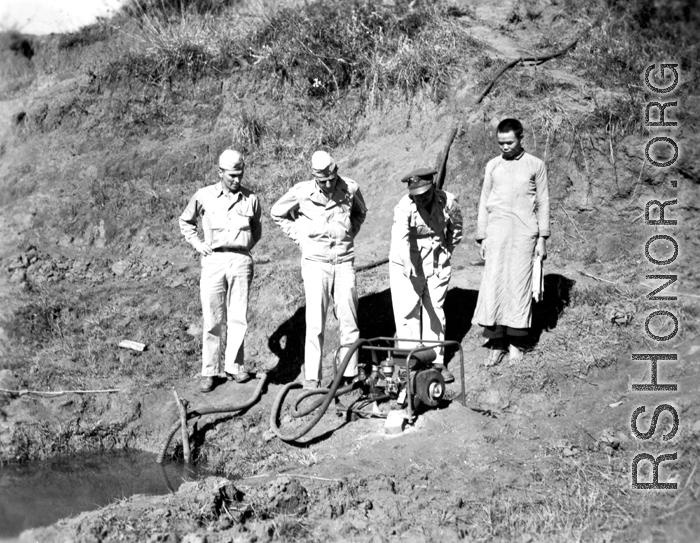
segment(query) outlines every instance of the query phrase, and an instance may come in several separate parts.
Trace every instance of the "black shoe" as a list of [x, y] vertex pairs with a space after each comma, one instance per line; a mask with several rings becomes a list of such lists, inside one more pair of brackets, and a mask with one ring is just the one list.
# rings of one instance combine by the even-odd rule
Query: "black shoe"
[[229, 381], [233, 380], [237, 383], [241, 384], [246, 382], [250, 380], [251, 376], [248, 372], [244, 371], [239, 371], [239, 373], [235, 374], [226, 373], [226, 376]]
[[200, 384], [199, 389], [200, 393], [206, 393], [211, 392], [215, 388], [216, 384], [216, 377], [205, 377]]

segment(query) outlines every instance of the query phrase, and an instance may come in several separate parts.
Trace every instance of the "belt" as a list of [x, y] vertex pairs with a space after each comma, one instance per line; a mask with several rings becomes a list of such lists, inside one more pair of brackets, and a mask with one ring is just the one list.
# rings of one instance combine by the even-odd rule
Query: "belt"
[[224, 252], [224, 253], [228, 252], [232, 253], [249, 254], [249, 250], [244, 249], [234, 248], [220, 247], [222, 248], [216, 248], [211, 250], [214, 252]]
[[312, 258], [304, 257], [304, 260], [306, 260], [310, 262], [314, 262], [328, 264], [342, 264], [346, 262], [352, 262], [352, 260], [348, 260], [342, 261], [337, 258], [318, 258], [314, 257], [312, 260]]

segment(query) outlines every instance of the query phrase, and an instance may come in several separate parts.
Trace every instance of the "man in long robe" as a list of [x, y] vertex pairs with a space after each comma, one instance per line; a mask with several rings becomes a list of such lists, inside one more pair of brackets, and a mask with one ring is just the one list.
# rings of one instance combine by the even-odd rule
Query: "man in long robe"
[[486, 166], [478, 213], [477, 242], [480, 246], [480, 254], [485, 264], [476, 310], [472, 322], [484, 327], [483, 334], [488, 339], [487, 346], [491, 349], [485, 365], [493, 365], [499, 363], [507, 351], [512, 362], [522, 358], [522, 339], [528, 335], [532, 322], [532, 298], [533, 260], [546, 258], [546, 240], [550, 234], [549, 191], [545, 164], [542, 160], [524, 151], [522, 147], [523, 127], [517, 119], [505, 119], [498, 125], [497, 134], [501, 155], [490, 160]]

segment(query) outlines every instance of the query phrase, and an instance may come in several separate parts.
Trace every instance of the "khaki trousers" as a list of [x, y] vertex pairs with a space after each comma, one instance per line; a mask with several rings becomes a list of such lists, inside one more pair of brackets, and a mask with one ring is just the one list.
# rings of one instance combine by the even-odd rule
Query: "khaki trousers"
[[203, 334], [202, 375], [208, 377], [218, 376], [220, 372], [220, 353], [224, 327], [226, 330], [226, 342], [224, 371], [234, 375], [242, 370], [244, 359], [244, 340], [247, 330], [247, 315], [249, 290], [253, 276], [253, 259], [249, 254], [230, 252], [215, 252], [210, 255], [202, 258], [202, 266], [200, 284], [200, 291], [203, 316]]
[[[396, 338], [444, 341], [445, 317], [443, 307], [451, 274], [441, 278], [434, 274], [427, 278], [423, 276], [406, 278], [401, 265], [391, 262], [390, 267], [390, 285], [392, 302], [396, 327]], [[444, 364], [444, 352], [442, 347], [436, 347], [436, 364]], [[398, 348], [413, 349], [418, 344], [411, 342], [398, 342]]]
[[[352, 344], [359, 338], [359, 330], [357, 322], [358, 299], [356, 290], [355, 271], [352, 262], [336, 263], [317, 262], [302, 258], [301, 269], [306, 298], [306, 317], [305, 362], [304, 376], [306, 380], [321, 380], [323, 348], [326, 316], [330, 300], [333, 300], [335, 315], [339, 322], [341, 344]], [[358, 375], [356, 351], [344, 372], [345, 377]], [[341, 349], [338, 365], [343, 359], [348, 349]]]

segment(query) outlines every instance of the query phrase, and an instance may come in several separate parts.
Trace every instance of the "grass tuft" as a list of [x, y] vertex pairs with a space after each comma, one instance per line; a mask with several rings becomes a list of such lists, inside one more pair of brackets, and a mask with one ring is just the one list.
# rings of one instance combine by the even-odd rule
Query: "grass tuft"
[[340, 91], [357, 89], [364, 100], [378, 101], [383, 93], [395, 90], [408, 98], [425, 89], [434, 98], [438, 98], [448, 82], [450, 68], [455, 66], [464, 47], [475, 44], [463, 31], [461, 25], [449, 16], [448, 9], [439, 2], [422, 3], [413, 8], [403, 3], [389, 9], [366, 1], [348, 2], [318, 2], [309, 4], [303, 9], [284, 9], [279, 11], [251, 36], [248, 45], [248, 57], [258, 70], [276, 74], [278, 84], [313, 98], [338, 98]]
[[681, 0], [666, 4], [657, 3], [652, 0], [642, 0], [634, 2], [620, 2], [612, 0], [600, 0], [585, 3], [577, 0], [567, 0], [565, 10], [573, 19], [584, 22], [590, 29], [588, 37], [576, 48], [572, 55], [577, 60], [580, 70], [592, 81], [606, 89], [626, 85], [640, 85], [640, 78], [647, 66], [654, 61], [670, 61], [679, 63], [687, 84], [683, 85], [687, 89], [695, 88], [700, 82], [700, 72], [697, 61], [700, 47], [697, 37], [697, 30], [700, 26], [700, 16], [693, 0]]
[[0, 99], [6, 99], [14, 96], [17, 92], [30, 86], [34, 81], [36, 74], [32, 59], [35, 53], [34, 44], [31, 38], [15, 30], [0, 32]]

